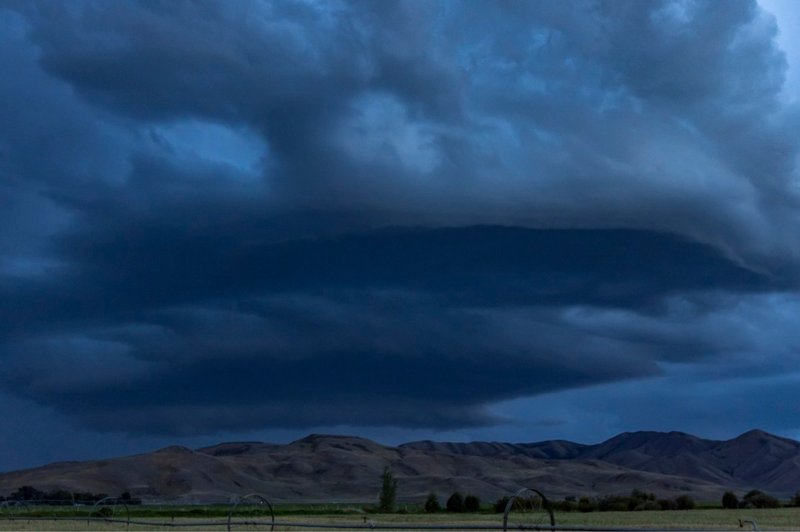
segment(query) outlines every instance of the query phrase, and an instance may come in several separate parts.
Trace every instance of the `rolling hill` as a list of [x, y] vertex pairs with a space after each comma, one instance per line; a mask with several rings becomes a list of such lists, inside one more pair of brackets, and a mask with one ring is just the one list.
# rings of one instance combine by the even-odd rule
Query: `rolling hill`
[[699, 500], [718, 500], [727, 489], [743, 492], [754, 487], [784, 497], [800, 489], [800, 443], [756, 430], [727, 441], [704, 440], [684, 433], [635, 432], [622, 434], [594, 446], [562, 441], [515, 444], [491, 442], [453, 443], [422, 441], [390, 447], [366, 439], [344, 436], [314, 435], [283, 445], [249, 442], [224, 443], [196, 450], [175, 446], [144, 454], [96, 461], [55, 463], [46, 466], [0, 474], [0, 496], [26, 484], [45, 491], [59, 489], [117, 494], [127, 491], [146, 500], [203, 501], [227, 501], [241, 494], [257, 492], [276, 502], [368, 502], [376, 500], [382, 468], [388, 464], [399, 480], [399, 501], [422, 501], [431, 490], [445, 496], [457, 490], [490, 501], [524, 487], [534, 487], [557, 499], [569, 495], [599, 495], [628, 492], [635, 487], [664, 496], [689, 493]]

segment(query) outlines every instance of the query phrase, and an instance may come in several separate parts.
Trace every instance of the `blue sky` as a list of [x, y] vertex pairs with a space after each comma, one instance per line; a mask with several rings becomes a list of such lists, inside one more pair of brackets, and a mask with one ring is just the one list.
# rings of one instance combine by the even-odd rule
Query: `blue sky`
[[800, 337], [796, 325], [800, 302], [800, 7], [789, 0], [457, 3], [439, 2], [17, 2], [0, 5], [0, 166], [0, 406], [14, 428], [0, 433], [0, 470], [146, 451], [172, 444], [195, 446], [234, 440], [290, 441], [312, 432], [349, 433], [392, 444], [418, 439], [527, 441], [562, 439], [591, 443], [631, 430], [678, 430], [721, 440], [755, 428], [800, 438]]

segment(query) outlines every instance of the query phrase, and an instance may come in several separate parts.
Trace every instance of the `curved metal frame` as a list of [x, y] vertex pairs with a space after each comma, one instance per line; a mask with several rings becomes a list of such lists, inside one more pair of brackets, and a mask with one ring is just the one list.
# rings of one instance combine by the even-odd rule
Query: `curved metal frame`
[[545, 495], [536, 489], [532, 488], [522, 488], [515, 493], [508, 502], [505, 509], [503, 520], [503, 530], [507, 531], [509, 514], [512, 509], [515, 502], [519, 496], [526, 492], [533, 492], [541, 498], [543, 503], [543, 507], [549, 515], [550, 522], [550, 526], [555, 527], [555, 519], [548, 500]]
[[231, 531], [232, 517], [238, 505], [248, 499], [257, 499], [261, 501], [259, 504], [266, 504], [270, 511], [272, 524], [270, 530], [274, 531], [275, 516], [273, 507], [268, 500], [259, 494], [255, 493], [251, 493], [243, 496], [232, 506], [228, 516], [227, 529], [229, 532]]
[[[130, 516], [130, 511], [128, 506], [125, 501], [119, 498], [115, 497], [107, 497], [98, 501], [93, 505], [91, 510], [87, 518], [87, 524], [90, 524], [94, 513], [98, 506], [101, 505], [107, 508], [108, 504], [102, 504], [107, 502], [113, 501], [112, 512], [112, 516], [116, 509], [117, 503], [121, 503], [124, 507], [126, 512], [127, 522], [126, 524], [130, 524], [131, 519]], [[113, 517], [104, 519], [109, 522]]]
[[22, 500], [7, 500], [0, 503], [0, 510], [7, 508], [24, 508], [26, 512], [26, 517], [21, 517], [18, 515], [12, 515], [10, 510], [8, 514], [8, 519], [12, 521], [19, 519], [28, 518], [28, 521], [30, 521], [30, 508], [26, 501]]

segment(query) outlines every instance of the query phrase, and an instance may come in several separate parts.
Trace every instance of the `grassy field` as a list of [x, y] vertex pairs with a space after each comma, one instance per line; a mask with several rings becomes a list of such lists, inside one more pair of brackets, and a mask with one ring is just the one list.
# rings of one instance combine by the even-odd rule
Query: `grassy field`
[[[783, 508], [779, 509], [739, 510], [705, 509], [687, 511], [561, 513], [556, 514], [556, 524], [568, 526], [630, 527], [673, 529], [739, 530], [738, 519], [757, 521], [760, 530], [800, 530], [800, 508]], [[293, 508], [287, 514], [279, 511], [290, 509], [278, 507], [277, 522], [287, 522], [349, 524], [364, 526], [366, 517], [375, 524], [412, 525], [502, 525], [502, 515], [493, 513], [465, 514], [374, 514], [364, 515], [346, 512], [346, 507], [336, 509], [334, 514], [320, 514], [315, 511], [304, 515], [298, 511], [303, 508]], [[28, 521], [24, 518], [12, 522], [0, 520], [0, 531], [15, 530], [47, 531], [52, 530], [128, 530], [132, 531], [163, 530], [165, 527], [100, 523], [96, 522], [89, 524], [84, 520], [76, 521]], [[176, 525], [204, 521], [216, 521], [224, 525], [227, 512], [220, 506], [219, 516], [190, 517], [191, 507], [172, 507]], [[170, 518], [162, 518], [154, 515], [149, 517], [132, 515], [132, 519], [141, 519], [171, 522]], [[512, 513], [509, 523], [509, 529], [513, 529], [520, 520]], [[310, 530], [305, 528], [277, 527], [278, 530]], [[210, 530], [226, 530], [225, 525], [204, 528]], [[246, 530], [246, 527], [235, 527], [234, 530]], [[211, 514], [217, 513], [211, 508]]]

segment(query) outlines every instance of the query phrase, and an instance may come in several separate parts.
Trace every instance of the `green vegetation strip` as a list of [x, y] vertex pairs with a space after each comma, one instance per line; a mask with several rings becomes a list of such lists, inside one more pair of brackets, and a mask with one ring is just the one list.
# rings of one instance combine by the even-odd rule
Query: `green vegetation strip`
[[[355, 530], [365, 529], [374, 530], [503, 530], [502, 525], [471, 525], [459, 524], [447, 525], [443, 524], [439, 525], [429, 524], [425, 525], [405, 524], [358, 524], [279, 522], [264, 521], [237, 521], [229, 523], [231, 527], [244, 526], [254, 526], [300, 528], [350, 529]], [[581, 526], [543, 526], [509, 525], [508, 530], [526, 530], [580, 532], [705, 532], [697, 529], [603, 527]], [[99, 523], [148, 526], [169, 528], [174, 527], [192, 527], [229, 526], [228, 521], [168, 522], [158, 522], [131, 520], [95, 518], [90, 518], [89, 521]], [[4, 518], [0, 520], [17, 522], [28, 521], [87, 521], [82, 518], [35, 517], [27, 519]], [[721, 532], [718, 528], [713, 532]]]

